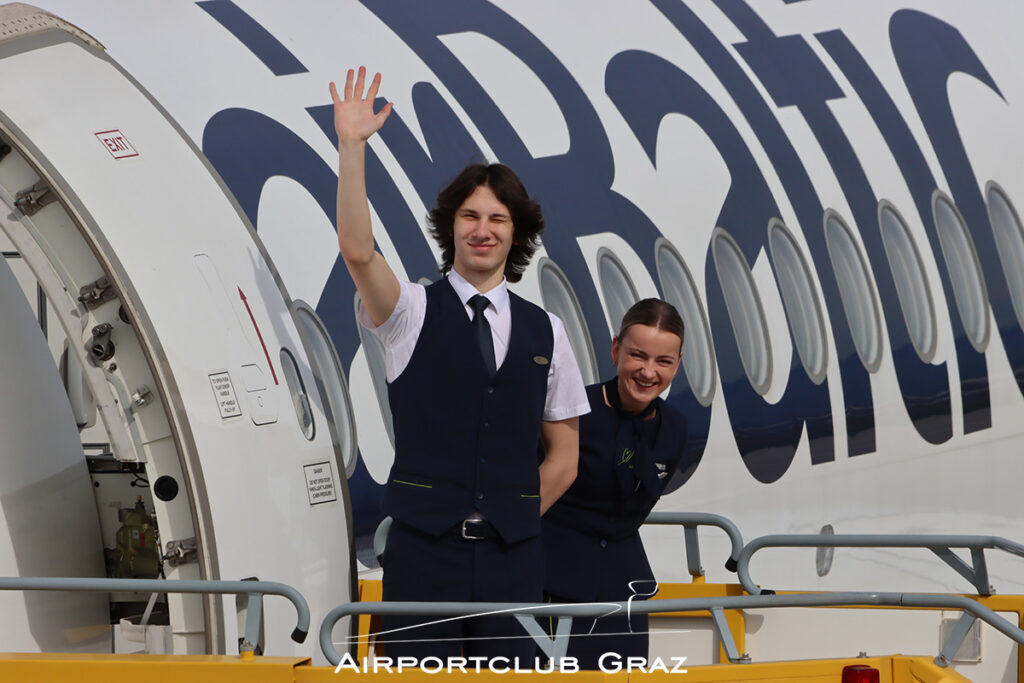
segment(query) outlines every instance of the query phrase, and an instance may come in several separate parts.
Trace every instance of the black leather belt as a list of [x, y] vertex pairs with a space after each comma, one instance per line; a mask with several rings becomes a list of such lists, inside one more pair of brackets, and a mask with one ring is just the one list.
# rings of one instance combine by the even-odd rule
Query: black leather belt
[[463, 521], [455, 528], [456, 532], [462, 539], [469, 540], [486, 540], [499, 539], [500, 535], [493, 525], [489, 522], [485, 520], [474, 520], [468, 519]]

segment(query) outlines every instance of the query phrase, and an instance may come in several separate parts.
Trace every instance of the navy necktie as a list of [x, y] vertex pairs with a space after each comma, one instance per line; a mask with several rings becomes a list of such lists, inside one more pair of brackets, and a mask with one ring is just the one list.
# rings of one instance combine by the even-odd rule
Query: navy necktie
[[472, 323], [475, 331], [482, 356], [491, 378], [496, 374], [495, 354], [490, 326], [484, 315], [484, 310], [490, 305], [490, 301], [485, 296], [478, 294], [470, 298], [468, 302], [475, 312]]

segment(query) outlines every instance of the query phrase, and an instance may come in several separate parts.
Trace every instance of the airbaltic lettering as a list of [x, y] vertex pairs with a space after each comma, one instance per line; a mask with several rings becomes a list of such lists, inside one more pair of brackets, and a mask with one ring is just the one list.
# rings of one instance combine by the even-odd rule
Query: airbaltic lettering
[[[754, 479], [769, 484], [786, 474], [806, 430], [812, 465], [833, 461], [837, 435], [851, 457], [875, 451], [875, 409], [869, 377], [856, 352], [821, 227], [825, 208], [802, 158], [778, 121], [777, 110], [788, 107], [802, 116], [833, 171], [861, 237], [879, 291], [890, 352], [903, 406], [922, 440], [939, 444], [952, 437], [951, 393], [959, 382], [966, 432], [990, 426], [988, 375], [983, 352], [972, 348], [956, 308], [929, 205], [936, 184], [905, 118], [853, 42], [839, 29], [814, 35], [777, 35], [744, 0], [714, 2], [744, 36], [733, 52], [683, 1], [653, 0], [654, 6], [703, 59], [761, 145], [767, 162], [759, 162], [730, 116], [702, 84], [676, 64], [640, 48], [614, 54], [605, 67], [605, 91], [654, 165], [661, 122], [672, 113], [687, 117], [703, 130], [723, 159], [733, 183], [714, 223], [729, 232], [750, 264], [769, 249], [765, 225], [782, 211], [765, 177], [775, 174], [806, 238], [808, 260], [820, 284], [838, 364], [839, 375], [817, 385], [807, 377], [794, 346], [783, 395], [770, 403], [747, 382], [712, 253], [706, 253], [704, 286], [725, 406], [740, 456]], [[498, 158], [516, 169], [528, 187], [542, 190], [547, 221], [558, 228], [545, 234], [545, 248], [573, 283], [603, 374], [610, 372], [608, 336], [600, 297], [577, 241], [598, 225], [617, 230], [652, 275], [658, 273], [654, 245], [663, 232], [641, 208], [610, 188], [617, 172], [608, 134], [593, 102], [548, 45], [502, 9], [488, 3], [465, 4], [451, 0], [411, 6], [379, 0], [361, 2], [410, 47], [449, 95], [428, 81], [413, 86], [411, 109], [394, 112], [380, 135], [423, 202], [429, 206], [438, 187], [481, 150], [447, 97], [455, 99]], [[1000, 93], [978, 56], [956, 28], [920, 11], [900, 10], [890, 17], [889, 39], [897, 65], [933, 148], [971, 232], [1011, 366], [1024, 392], [1024, 336], [1015, 320], [980, 188], [987, 179], [975, 178], [948, 104], [945, 83], [955, 70]], [[833, 114], [831, 101], [858, 97], [878, 128], [915, 201], [900, 211], [918, 213], [937, 263], [953, 332], [959, 377], [951, 379], [949, 364], [924, 362], [914, 350], [901, 313], [877, 220], [878, 201], [852, 143]], [[212, 117], [204, 130], [203, 148], [255, 225], [262, 187], [271, 176], [289, 177], [307, 189], [330, 220], [334, 213], [335, 172], [311, 146], [275, 120], [249, 109], [225, 109]], [[556, 101], [569, 132], [569, 149], [561, 154], [536, 159], [494, 101], [440, 38], [464, 32], [480, 34], [496, 42], [532, 71]], [[436, 277], [436, 263], [415, 215], [378, 158], [368, 149], [368, 193], [411, 279]], [[351, 305], [355, 288], [344, 268], [334, 268], [317, 309], [331, 333], [342, 362], [348, 367], [360, 344]], [[698, 403], [681, 372], [668, 399], [689, 416], [690, 450], [668, 488], [677, 488], [693, 473], [703, 456], [712, 409]], [[331, 107], [327, 104], [307, 109], [326, 137], [334, 141]], [[382, 492], [361, 462], [352, 479], [351, 490]], [[834, 435], [831, 394], [841, 393], [846, 434]], [[809, 42], [817, 41], [835, 62], [826, 64]], [[415, 116], [426, 150], [404, 117]], [[915, 58], [924, 49], [943, 58]]]

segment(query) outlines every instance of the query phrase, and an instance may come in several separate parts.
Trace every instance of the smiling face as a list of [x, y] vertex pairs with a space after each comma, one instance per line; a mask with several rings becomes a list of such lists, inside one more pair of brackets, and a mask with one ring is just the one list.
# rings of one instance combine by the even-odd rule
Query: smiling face
[[487, 291], [501, 281], [510, 249], [513, 245], [514, 228], [509, 208], [499, 200], [489, 186], [481, 185], [476, 188], [459, 207], [455, 213], [453, 230], [454, 238], [454, 268], [457, 272], [482, 291]]
[[679, 367], [681, 356], [682, 339], [675, 333], [642, 324], [635, 324], [628, 327], [621, 339], [617, 337], [612, 342], [612, 356], [618, 370], [618, 391], [623, 409], [636, 413], [641, 412], [669, 386]]

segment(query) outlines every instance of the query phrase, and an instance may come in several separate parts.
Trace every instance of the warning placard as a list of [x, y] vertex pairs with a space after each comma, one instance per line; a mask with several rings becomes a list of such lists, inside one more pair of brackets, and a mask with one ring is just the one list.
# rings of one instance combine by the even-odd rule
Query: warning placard
[[220, 413], [221, 418], [226, 418], [240, 416], [242, 412], [232, 385], [228, 372], [222, 372], [209, 375], [211, 383]]
[[310, 504], [314, 505], [337, 500], [337, 496], [332, 469], [329, 462], [324, 462], [304, 466], [304, 470]]

